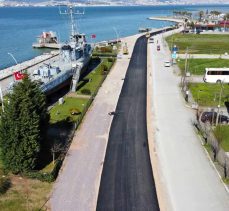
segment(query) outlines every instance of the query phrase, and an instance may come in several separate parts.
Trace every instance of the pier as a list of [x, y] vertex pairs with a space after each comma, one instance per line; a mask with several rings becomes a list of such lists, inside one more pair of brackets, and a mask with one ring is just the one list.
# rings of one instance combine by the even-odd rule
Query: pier
[[183, 21], [185, 20], [171, 17], [150, 17], [147, 19], [151, 20], [166, 21], [177, 23], [182, 23], [182, 24], [185, 22]]
[[19, 71], [21, 72], [26, 70], [28, 74], [32, 73], [34, 70], [40, 66], [45, 63], [51, 63], [57, 59], [59, 54], [59, 51], [52, 51], [51, 53], [47, 53], [36, 57], [30, 60], [22, 62], [10, 67], [0, 70], [0, 85], [2, 89], [3, 95], [5, 95], [10, 84], [11, 83], [14, 81], [13, 77], [13, 73], [17, 71]]
[[56, 49], [60, 49], [62, 45], [61, 43], [35, 43], [31, 46], [34, 48], [45, 48]]

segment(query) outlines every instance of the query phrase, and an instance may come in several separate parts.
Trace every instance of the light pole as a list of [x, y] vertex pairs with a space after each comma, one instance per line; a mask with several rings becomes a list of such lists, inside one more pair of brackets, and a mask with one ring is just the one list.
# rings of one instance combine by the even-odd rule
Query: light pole
[[202, 92], [204, 90], [198, 90], [197, 95], [197, 112], [196, 117], [198, 121], [199, 119], [199, 92]]
[[119, 37], [119, 34], [116, 27], [113, 27], [114, 32], [115, 30], [116, 36], [116, 40], [118, 44]]
[[219, 100], [217, 108], [218, 108], [216, 122], [216, 127], [218, 125], [219, 117], [219, 112], [220, 108], [221, 104], [220, 106], [221, 102], [223, 87], [223, 82], [221, 82], [220, 94], [219, 95]]
[[199, 105], [199, 92], [202, 92], [204, 90], [198, 90], [197, 99], [198, 107]]
[[15, 58], [12, 53], [9, 53], [8, 51], [8, 55], [10, 55], [12, 57], [16, 64], [18, 64], [17, 60]]

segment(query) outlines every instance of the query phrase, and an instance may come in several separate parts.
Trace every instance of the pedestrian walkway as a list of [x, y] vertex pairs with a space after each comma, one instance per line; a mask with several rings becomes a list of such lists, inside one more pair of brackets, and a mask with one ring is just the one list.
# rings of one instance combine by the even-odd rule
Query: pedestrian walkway
[[185, 103], [180, 91], [179, 84], [180, 78], [173, 73], [172, 67], [168, 68], [164, 68], [164, 61], [170, 59], [170, 54], [167, 48], [162, 45], [161, 37], [157, 36], [162, 47], [161, 51], [156, 51], [156, 44], [151, 44], [151, 67], [150, 71], [152, 76], [153, 84], [151, 88], [153, 92], [152, 99], [152, 111], [153, 115], [154, 137], [155, 148], [150, 150], [155, 153], [159, 162], [158, 166], [160, 174], [159, 182], [164, 188], [164, 193], [168, 199], [167, 206], [167, 210], [182, 211], [229, 211], [229, 196], [216, 172], [208, 159], [201, 143], [192, 126], [192, 122], [195, 118], [195, 115], [190, 108], [185, 107]]

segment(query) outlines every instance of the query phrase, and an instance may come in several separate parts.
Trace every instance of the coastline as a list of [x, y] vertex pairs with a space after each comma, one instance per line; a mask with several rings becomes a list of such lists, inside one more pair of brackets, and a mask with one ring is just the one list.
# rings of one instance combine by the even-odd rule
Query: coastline
[[[106, 4], [90, 4], [92, 5], [84, 4], [72, 4], [76, 7], [134, 7], [155, 6], [229, 6], [229, 2], [227, 3], [221, 3], [223, 2], [217, 3], [176, 3], [178, 2], [173, 3], [169, 3], [157, 2], [159, 3], [145, 4]], [[0, 8], [9, 7], [57, 7], [60, 5], [56, 4], [52, 5], [48, 4], [26, 4], [22, 4], [18, 3], [12, 4], [12, 3], [10, 4], [0, 4]]]

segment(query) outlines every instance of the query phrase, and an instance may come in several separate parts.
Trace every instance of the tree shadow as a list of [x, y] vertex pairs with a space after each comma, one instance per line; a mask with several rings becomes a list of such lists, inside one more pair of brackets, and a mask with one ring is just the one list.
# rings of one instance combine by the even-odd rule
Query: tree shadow
[[90, 61], [88, 66], [85, 71], [82, 72], [80, 76], [79, 81], [83, 80], [88, 74], [92, 71], [101, 63], [101, 59], [96, 57], [97, 58], [92, 58]]
[[228, 113], [229, 113], [229, 101], [224, 102], [225, 105]]
[[80, 82], [79, 85], [77, 87], [76, 91], [80, 90], [80, 89], [86, 85], [89, 81], [89, 79], [85, 79], [81, 80], [81, 84]]
[[52, 150], [54, 146], [54, 145], [58, 145], [60, 149], [59, 151], [55, 152], [55, 159], [57, 159], [63, 151], [67, 150], [65, 149], [68, 144], [71, 140], [72, 135], [74, 132], [74, 123], [70, 119], [66, 119], [55, 123], [49, 124], [45, 137], [43, 141], [42, 149], [39, 156], [39, 161], [37, 165], [36, 170], [40, 170], [44, 168], [48, 165], [53, 161]]

